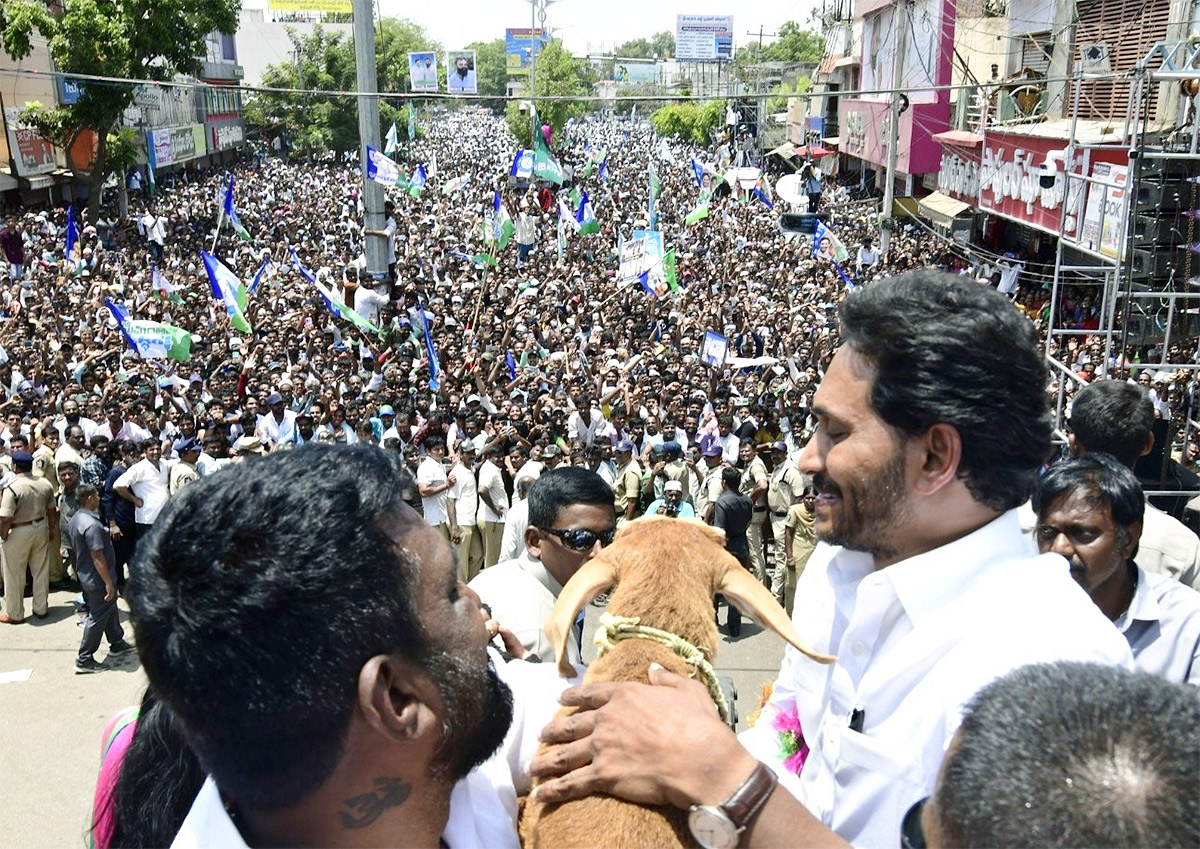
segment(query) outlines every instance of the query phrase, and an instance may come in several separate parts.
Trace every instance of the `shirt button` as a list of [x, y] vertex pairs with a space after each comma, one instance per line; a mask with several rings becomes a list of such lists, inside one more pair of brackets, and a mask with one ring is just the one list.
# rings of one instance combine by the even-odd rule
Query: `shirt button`
[[862, 642], [856, 641], [851, 646], [851, 653], [855, 656], [861, 656], [865, 649], [865, 647]]

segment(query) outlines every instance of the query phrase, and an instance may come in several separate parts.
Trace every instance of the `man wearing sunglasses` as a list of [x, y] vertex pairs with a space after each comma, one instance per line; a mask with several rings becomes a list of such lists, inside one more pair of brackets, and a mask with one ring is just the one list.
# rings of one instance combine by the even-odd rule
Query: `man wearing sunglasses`
[[[565, 466], [544, 472], [529, 489], [528, 500], [529, 523], [524, 535], [524, 551], [517, 557], [485, 569], [468, 584], [491, 609], [494, 618], [518, 638], [527, 651], [541, 658], [553, 660], [553, 648], [542, 628], [564, 586], [582, 565], [612, 541], [616, 525], [613, 490], [598, 474], [582, 467]], [[568, 642], [568, 656], [573, 663], [581, 663], [578, 631], [575, 640]]]

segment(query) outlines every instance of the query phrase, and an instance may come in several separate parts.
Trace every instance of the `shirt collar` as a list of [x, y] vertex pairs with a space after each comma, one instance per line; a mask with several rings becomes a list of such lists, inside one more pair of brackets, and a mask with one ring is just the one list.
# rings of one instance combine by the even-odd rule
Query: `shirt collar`
[[562, 591], [563, 587], [549, 572], [541, 561], [530, 554], [527, 548], [521, 553], [517, 559], [520, 568], [541, 583], [556, 599]]
[[[909, 618], [916, 624], [951, 604], [988, 569], [1013, 559], [1036, 556], [1031, 541], [1021, 532], [1016, 510], [1009, 510], [978, 529], [945, 545], [891, 565], [880, 571], [880, 579], [889, 582]], [[853, 552], [854, 558], [847, 558], [844, 580], [861, 579], [874, 569], [873, 557], [860, 552]]]
[[1145, 570], [1138, 565], [1137, 570], [1137, 583], [1133, 598], [1128, 609], [1117, 621], [1118, 626], [1123, 632], [1134, 620], [1145, 621], [1159, 621], [1163, 616], [1158, 602], [1150, 585], [1150, 580]]

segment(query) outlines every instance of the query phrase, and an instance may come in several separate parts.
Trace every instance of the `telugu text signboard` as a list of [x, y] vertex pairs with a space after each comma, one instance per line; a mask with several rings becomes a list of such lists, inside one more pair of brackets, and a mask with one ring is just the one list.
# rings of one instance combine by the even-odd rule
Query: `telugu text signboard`
[[677, 16], [676, 39], [676, 60], [683, 61], [709, 62], [731, 60], [733, 55], [733, 16], [715, 15], [685, 15], [681, 14]]

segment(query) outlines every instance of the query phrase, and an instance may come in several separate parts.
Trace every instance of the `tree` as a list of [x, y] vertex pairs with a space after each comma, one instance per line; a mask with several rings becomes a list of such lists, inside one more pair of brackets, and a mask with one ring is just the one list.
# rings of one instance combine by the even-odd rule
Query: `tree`
[[[479, 94], [503, 98], [507, 92], [508, 73], [504, 39], [498, 39], [485, 42], [474, 42], [467, 45], [466, 49], [476, 51], [476, 75]], [[498, 101], [486, 104], [493, 108], [502, 108]]]
[[[264, 92], [256, 95], [246, 106], [246, 121], [274, 133], [286, 132], [296, 153], [311, 156], [330, 150], [341, 152], [359, 149], [357, 98]], [[353, 39], [343, 34], [330, 32], [317, 25], [305, 38], [289, 30], [296, 57], [294, 61], [269, 65], [263, 76], [263, 86], [273, 88], [294, 88], [323, 91], [355, 91], [357, 86]], [[376, 35], [376, 49], [378, 88], [382, 91], [404, 91], [410, 88], [407, 53], [432, 49], [440, 53], [440, 45], [429, 37], [422, 27], [407, 20], [384, 18], [379, 23]], [[382, 134], [396, 120], [402, 139], [406, 139], [407, 107], [382, 100], [380, 106]], [[444, 82], [444, 67], [438, 71]]]
[[673, 137], [685, 142], [694, 142], [707, 145], [711, 142], [717, 131], [723, 124], [725, 117], [725, 100], [713, 100], [702, 104], [688, 102], [666, 106], [657, 110], [649, 116], [657, 135]]
[[824, 54], [825, 42], [824, 34], [803, 28], [794, 21], [788, 21], [781, 25], [777, 39], [764, 47], [764, 56], [767, 60], [803, 63], [818, 63]]
[[[534, 98], [541, 96], [588, 96], [594, 87], [594, 71], [567, 51], [559, 40], [551, 40], [538, 54], [534, 70]], [[586, 101], [555, 100], [539, 102], [537, 106], [540, 123], [551, 125], [556, 133], [560, 132], [568, 120], [582, 116], [586, 110]], [[520, 143], [527, 146], [531, 140], [529, 115], [520, 111], [518, 102], [510, 102], [506, 110], [506, 121]]]
[[673, 58], [675, 51], [675, 35], [667, 30], [654, 34], [650, 39], [639, 38], [628, 41], [615, 48], [614, 55], [621, 57], [649, 59], [658, 58]]
[[[122, 78], [170, 80], [178, 74], [199, 74], [205, 38], [211, 32], [233, 33], [237, 30], [240, 0], [74, 0], [61, 6], [34, 0], [7, 0], [3, 9], [5, 24], [0, 40], [6, 53], [19, 60], [30, 55], [35, 31], [47, 39], [49, 52], [56, 68], [63, 72]], [[85, 128], [94, 131], [97, 138], [97, 152], [90, 173], [89, 220], [97, 221], [102, 185], [115, 168], [109, 147], [123, 111], [133, 103], [134, 86], [86, 84], [77, 104], [26, 109], [22, 117], [58, 146], [67, 147]]]

